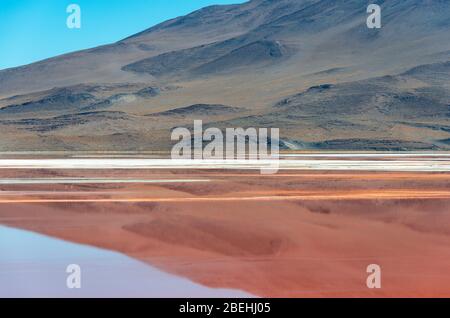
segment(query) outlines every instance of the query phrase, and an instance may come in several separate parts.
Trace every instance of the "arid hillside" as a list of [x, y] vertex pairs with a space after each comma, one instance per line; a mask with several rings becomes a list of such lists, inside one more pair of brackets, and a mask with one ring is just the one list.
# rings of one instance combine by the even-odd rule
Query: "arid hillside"
[[177, 126], [191, 127], [194, 119], [203, 119], [206, 126], [225, 127], [263, 127], [280, 128], [281, 144], [284, 149], [381, 150], [448, 150], [450, 146], [450, 2], [445, 0], [403, 0], [375, 1], [382, 7], [382, 28], [370, 30], [366, 25], [368, 0], [253, 0], [240, 5], [212, 6], [163, 23], [113, 44], [56, 57], [25, 66], [0, 71], [0, 150], [166, 150], [171, 148], [170, 131]]

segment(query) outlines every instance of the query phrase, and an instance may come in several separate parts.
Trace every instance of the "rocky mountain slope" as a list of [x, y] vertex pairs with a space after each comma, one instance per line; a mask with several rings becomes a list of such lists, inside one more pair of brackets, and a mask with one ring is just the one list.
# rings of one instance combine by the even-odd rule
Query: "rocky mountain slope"
[[382, 29], [368, 29], [366, 25], [366, 9], [371, 0], [253, 0], [240, 5], [212, 6], [163, 23], [114, 44], [73, 53], [17, 68], [0, 71], [0, 150], [166, 150], [171, 148], [170, 131], [177, 126], [191, 126], [194, 119], [203, 119], [206, 126], [227, 127], [279, 127], [284, 148], [297, 149], [369, 150], [444, 150], [450, 148], [450, 2], [445, 0], [400, 0], [374, 1], [382, 6]]

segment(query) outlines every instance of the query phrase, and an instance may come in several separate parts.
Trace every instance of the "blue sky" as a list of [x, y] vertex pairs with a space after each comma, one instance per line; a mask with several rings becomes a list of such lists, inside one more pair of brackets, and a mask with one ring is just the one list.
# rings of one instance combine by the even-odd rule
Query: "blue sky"
[[[183, 15], [208, 5], [239, 3], [246, 2], [243, 0], [0, 0], [0, 69], [18, 66], [69, 52], [114, 42], [150, 27], [158, 23], [177, 16]], [[66, 9], [69, 4], [78, 4], [81, 8], [81, 17], [82, 25], [81, 29], [69, 29], [66, 25], [67, 16]]]

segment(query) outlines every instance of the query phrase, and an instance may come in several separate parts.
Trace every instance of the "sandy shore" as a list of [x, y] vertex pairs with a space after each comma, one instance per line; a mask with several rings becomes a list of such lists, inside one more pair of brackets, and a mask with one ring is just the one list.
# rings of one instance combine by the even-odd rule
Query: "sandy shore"
[[[383, 297], [401, 296], [412, 297], [450, 296], [450, 173], [378, 172], [315, 172], [291, 171], [265, 177], [254, 171], [226, 171], [134, 170], [122, 171], [38, 170], [28, 171], [11, 169], [1, 171], [2, 178], [75, 178], [79, 176], [95, 178], [166, 180], [201, 180], [205, 182], [38, 184], [0, 184], [0, 223], [49, 235], [55, 237], [121, 252], [171, 273], [186, 277], [205, 286], [239, 289], [259, 296], [280, 297], [321, 297], [342, 296]], [[372, 291], [366, 287], [366, 266], [374, 262], [382, 267], [382, 289]]]

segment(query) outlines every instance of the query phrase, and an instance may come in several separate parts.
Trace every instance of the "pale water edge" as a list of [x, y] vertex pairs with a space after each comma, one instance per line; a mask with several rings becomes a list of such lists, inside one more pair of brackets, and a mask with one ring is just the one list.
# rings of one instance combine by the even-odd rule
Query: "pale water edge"
[[151, 169], [222, 169], [239, 170], [243, 169], [256, 170], [268, 169], [283, 170], [312, 170], [371, 171], [398, 171], [421, 172], [450, 172], [450, 161], [447, 156], [443, 155], [438, 157], [432, 156], [425, 158], [405, 158], [401, 156], [390, 156], [388, 160], [385, 155], [378, 155], [378, 158], [370, 158], [365, 160], [331, 159], [325, 159], [319, 160], [316, 158], [274, 160], [276, 159], [250, 160], [196, 160], [182, 159], [178, 160], [158, 159], [64, 159], [0, 159], [0, 169], [68, 169], [107, 170], [120, 169], [118, 170]]
[[[101, 249], [68, 242], [27, 231], [0, 226], [0, 297], [4, 298], [15, 297], [52, 297], [67, 298], [90, 297], [170, 297], [191, 298], [208, 297], [214, 298], [221, 297], [240, 298], [253, 297], [249, 294], [237, 290], [209, 288], [195, 283], [187, 279], [166, 273], [122, 254]], [[77, 264], [81, 266], [81, 289], [68, 289], [66, 283], [67, 278], [66, 267], [70, 264]]]

